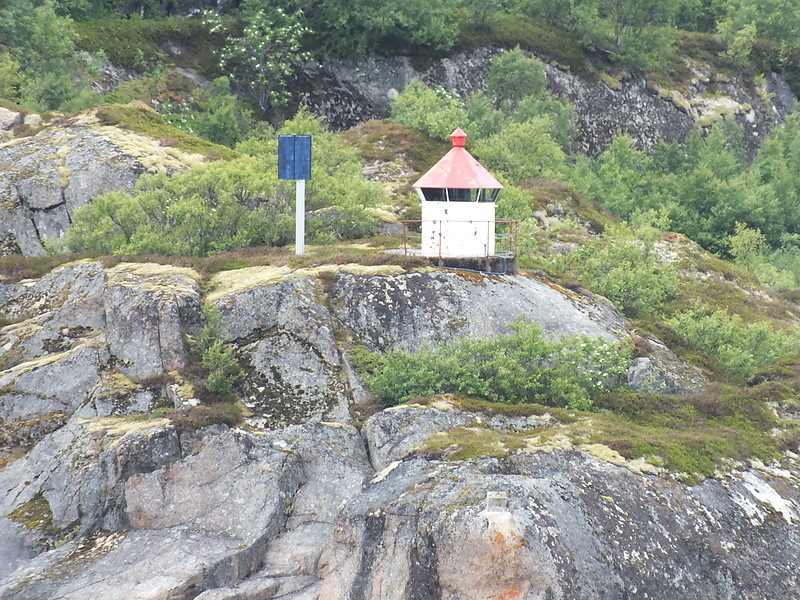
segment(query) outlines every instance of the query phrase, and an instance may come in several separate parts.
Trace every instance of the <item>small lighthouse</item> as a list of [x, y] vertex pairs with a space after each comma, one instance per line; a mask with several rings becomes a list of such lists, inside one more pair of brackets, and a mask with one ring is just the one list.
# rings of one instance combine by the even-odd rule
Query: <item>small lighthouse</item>
[[421, 200], [422, 255], [444, 258], [473, 258], [488, 257], [495, 254], [495, 203], [502, 186], [465, 148], [466, 134], [458, 127], [451, 135], [453, 148], [414, 184]]

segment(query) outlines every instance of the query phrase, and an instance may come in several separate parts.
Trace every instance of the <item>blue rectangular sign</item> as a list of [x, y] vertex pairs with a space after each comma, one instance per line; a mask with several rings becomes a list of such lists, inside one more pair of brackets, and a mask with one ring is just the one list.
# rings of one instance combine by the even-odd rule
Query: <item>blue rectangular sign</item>
[[278, 175], [279, 179], [298, 180], [311, 180], [311, 159], [312, 135], [279, 135]]

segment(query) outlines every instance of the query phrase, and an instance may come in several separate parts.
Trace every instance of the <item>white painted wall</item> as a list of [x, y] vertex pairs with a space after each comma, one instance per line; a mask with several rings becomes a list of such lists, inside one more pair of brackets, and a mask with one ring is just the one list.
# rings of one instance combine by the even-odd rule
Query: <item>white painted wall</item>
[[422, 254], [426, 256], [459, 257], [483, 257], [495, 253], [495, 202], [433, 202], [421, 201]]

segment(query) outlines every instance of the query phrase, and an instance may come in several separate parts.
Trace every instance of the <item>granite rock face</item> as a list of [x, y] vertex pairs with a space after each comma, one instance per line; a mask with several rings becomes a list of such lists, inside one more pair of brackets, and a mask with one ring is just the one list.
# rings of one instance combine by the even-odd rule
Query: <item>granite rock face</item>
[[[341, 424], [308, 424], [261, 433], [213, 428], [184, 439], [158, 421], [122, 432], [110, 430], [100, 437], [99, 422], [68, 433], [81, 441], [68, 442], [66, 430], [52, 435], [40, 449], [0, 473], [4, 508], [40, 489], [50, 505], [55, 523], [80, 521], [91, 531], [90, 516], [114, 533], [100, 530], [33, 557], [18, 556], [0, 580], [2, 598], [199, 598], [203, 600], [274, 599], [419, 599], [551, 598], [580, 599], [647, 597], [670, 599], [793, 597], [798, 588], [800, 502], [798, 457], [784, 459], [780, 469], [763, 466], [694, 485], [682, 484], [660, 474], [640, 471], [635, 465], [599, 460], [588, 447], [527, 448], [504, 457], [453, 462], [424, 452], [424, 442], [415, 441], [418, 432], [443, 432], [475, 418], [442, 403], [437, 407], [406, 406], [378, 414], [367, 423], [363, 433], [370, 448], [379, 448], [378, 438], [391, 439], [406, 450], [382, 451], [378, 464], [372, 465], [358, 430]], [[45, 452], [65, 452], [73, 474], [48, 473]], [[0, 549], [24, 543], [27, 533], [11, 521], [2, 521], [7, 529]], [[524, 431], [520, 418], [493, 417], [484, 425]], [[34, 485], [19, 486], [20, 477], [35, 477]], [[102, 448], [86, 456], [92, 440]]]
[[[347, 266], [298, 270], [264, 267], [224, 272], [205, 282], [191, 270], [157, 265], [104, 265], [90, 261], [61, 266], [40, 280], [0, 285], [0, 312], [20, 321], [1, 330], [3, 347], [17, 354], [2, 373], [3, 442], [28, 451], [0, 469], [0, 597], [16, 600], [106, 598], [164, 600], [479, 599], [790, 598], [800, 589], [796, 566], [800, 560], [800, 457], [790, 452], [772, 466], [753, 464], [692, 486], [641, 459], [629, 462], [609, 448], [538, 435], [556, 419], [551, 415], [515, 416], [464, 411], [445, 398], [379, 411], [356, 429], [349, 411], [356, 401], [347, 352], [353, 342], [379, 350], [439, 344], [461, 336], [499, 335], [520, 318], [536, 321], [553, 337], [584, 332], [615, 340], [629, 337], [627, 322], [602, 298], [525, 277], [475, 277], [448, 271], [403, 272], [392, 268]], [[253, 412], [246, 429], [216, 425], [196, 430], [177, 428], [152, 409], [182, 403], [187, 392], [145, 383], [154, 369], [186, 369], [188, 339], [199, 334], [201, 306], [216, 306], [222, 318], [224, 340], [232, 345], [246, 373], [240, 400]], [[647, 339], [653, 352], [645, 358], [664, 383], [685, 368], [657, 339]], [[485, 441], [486, 451], [466, 460], [458, 458], [459, 434]], [[690, 392], [704, 383], [690, 375], [678, 383]]]
[[4, 369], [0, 374], [0, 417], [8, 424], [25, 421], [36, 430], [41, 419], [49, 420], [56, 415], [94, 417], [125, 414], [154, 408], [157, 392], [133, 381], [185, 368], [188, 358], [183, 334], [197, 330], [200, 322], [199, 276], [191, 271], [152, 265], [123, 265], [109, 269], [97, 262], [85, 261], [59, 267], [40, 280], [18, 284], [0, 284], [0, 310], [4, 316], [17, 322], [0, 330], [0, 360]]
[[[795, 566], [800, 550], [796, 456], [780, 474], [753, 470], [694, 486], [681, 485], [657, 475], [638, 473], [629, 467], [607, 464], [576, 448], [545, 451], [531, 448], [504, 458], [452, 463], [411, 455], [390, 464], [363, 493], [348, 504], [337, 521], [337, 535], [326, 562], [320, 598], [440, 598], [444, 599], [523, 598], [728, 598], [793, 597], [800, 583]], [[409, 408], [381, 416], [385, 424], [411, 410], [425, 423], [430, 409]], [[764, 573], [763, 578], [749, 578], [750, 568]]]
[[[769, 131], [794, 109], [796, 100], [783, 77], [776, 73], [769, 73], [761, 86], [718, 76], [707, 66], [700, 64], [687, 64], [692, 76], [686, 86], [680, 89], [668, 89], [649, 84], [644, 78], [627, 75], [618, 79], [576, 75], [561, 65], [550, 63], [545, 65], [549, 89], [573, 103], [576, 107], [578, 132], [575, 149], [595, 156], [607, 148], [617, 134], [626, 133], [632, 136], [639, 148], [650, 151], [659, 140], [683, 140], [692, 129], [710, 127], [724, 116], [734, 119], [743, 126], [745, 145], [752, 156]], [[359, 61], [326, 60], [318, 67], [301, 72], [291, 86], [298, 102], [311, 107], [334, 128], [345, 129], [369, 119], [389, 117], [392, 100], [415, 76], [431, 86], [441, 86], [449, 92], [465, 97], [484, 88], [484, 75], [492, 57], [502, 52], [500, 48], [481, 48], [469, 53], [457, 52], [433, 60], [425, 70], [416, 69], [408, 57], [372, 57]]]

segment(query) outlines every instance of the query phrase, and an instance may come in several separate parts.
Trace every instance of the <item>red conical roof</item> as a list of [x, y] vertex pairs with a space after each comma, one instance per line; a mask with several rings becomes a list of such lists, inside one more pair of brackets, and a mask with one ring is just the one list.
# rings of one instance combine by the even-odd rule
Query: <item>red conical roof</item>
[[420, 188], [501, 189], [504, 187], [464, 148], [466, 134], [458, 127], [451, 135], [453, 148], [415, 183], [413, 187]]

